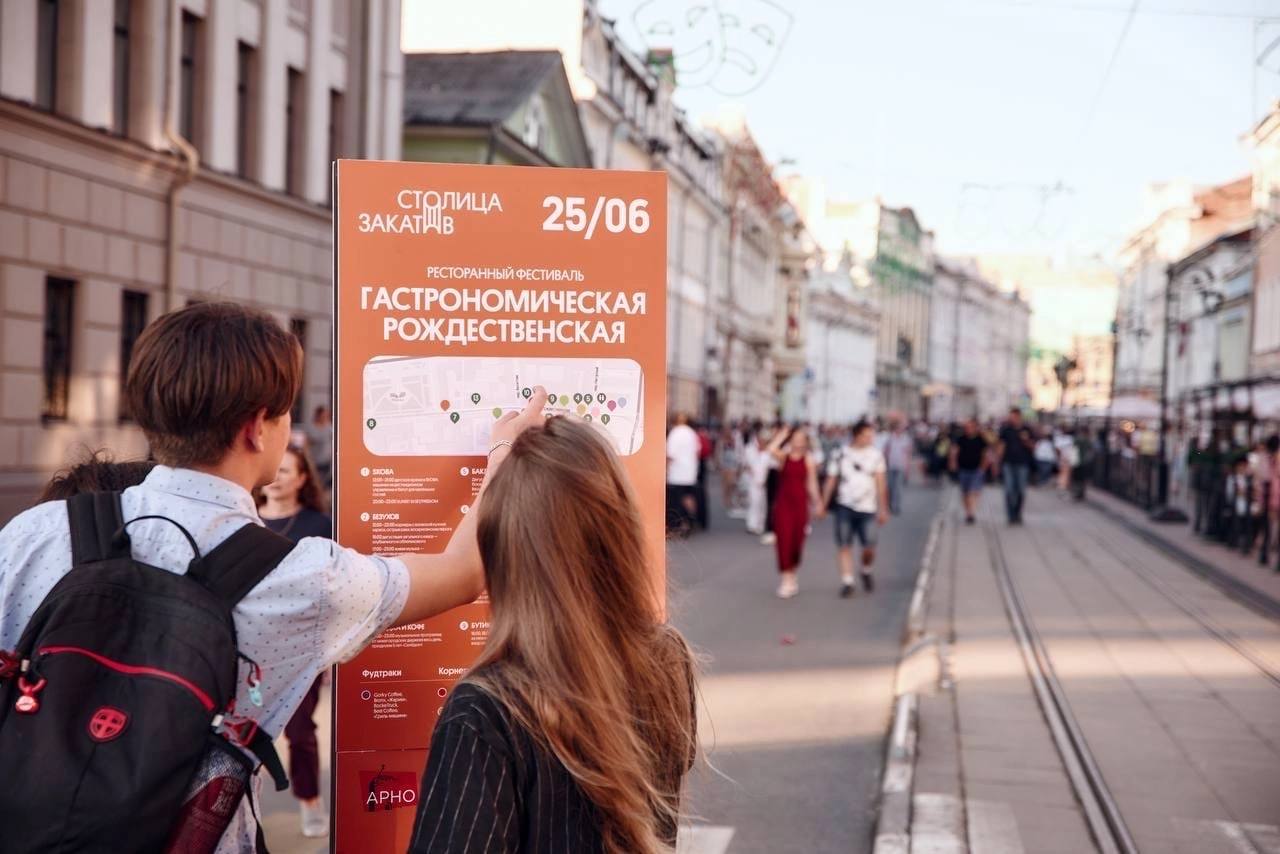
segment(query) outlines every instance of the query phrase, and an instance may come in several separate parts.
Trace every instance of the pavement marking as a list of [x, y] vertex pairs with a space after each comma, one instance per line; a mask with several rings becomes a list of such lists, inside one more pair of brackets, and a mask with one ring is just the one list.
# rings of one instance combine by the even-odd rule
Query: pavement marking
[[677, 843], [676, 854], [725, 854], [734, 835], [735, 829], [727, 826], [683, 825], [679, 831]]
[[1014, 813], [1007, 803], [968, 799], [966, 804], [967, 812], [970, 850], [971, 854], [1025, 854], [1020, 838]]
[[1217, 820], [1203, 823], [1216, 830], [1218, 834], [1229, 840], [1240, 854], [1280, 854], [1280, 828], [1268, 825]]
[[963, 811], [960, 798], [950, 795], [931, 793], [918, 793], [914, 795], [911, 828], [911, 854], [964, 854], [965, 848], [963, 837]]

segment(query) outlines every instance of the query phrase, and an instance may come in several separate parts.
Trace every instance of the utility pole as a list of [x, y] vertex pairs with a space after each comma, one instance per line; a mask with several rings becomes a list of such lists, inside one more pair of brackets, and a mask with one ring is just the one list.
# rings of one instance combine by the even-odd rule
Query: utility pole
[[1186, 523], [1188, 519], [1185, 513], [1179, 509], [1169, 506], [1169, 465], [1167, 457], [1168, 443], [1168, 382], [1170, 330], [1172, 326], [1171, 310], [1173, 303], [1174, 276], [1175, 266], [1170, 263], [1166, 268], [1164, 297], [1163, 301], [1161, 369], [1158, 460], [1157, 503], [1150, 515], [1153, 521]]

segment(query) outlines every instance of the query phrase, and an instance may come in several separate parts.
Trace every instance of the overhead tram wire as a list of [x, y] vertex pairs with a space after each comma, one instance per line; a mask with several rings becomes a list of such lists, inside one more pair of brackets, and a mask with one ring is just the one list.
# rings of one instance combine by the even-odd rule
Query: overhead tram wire
[[[1122, 51], [1142, 0], [1133, 0], [1102, 77], [1091, 101], [1076, 139], [1070, 150], [1073, 156], [1077, 153], [1092, 127], [1097, 111]], [[1074, 160], [1069, 160], [1066, 167], [1061, 172], [1060, 183], [1068, 177], [1071, 169], [1075, 165]]]
[[[1076, 11], [1107, 14], [1131, 14], [1124, 7], [1068, 2], [1023, 2], [1023, 0], [968, 0], [975, 5], [988, 5], [1033, 12], [1040, 11]], [[1239, 20], [1280, 19], [1280, 4], [1278, 4], [1273, 14], [1238, 12], [1219, 12], [1206, 9], [1143, 9], [1140, 14], [1147, 16], [1188, 17]]]

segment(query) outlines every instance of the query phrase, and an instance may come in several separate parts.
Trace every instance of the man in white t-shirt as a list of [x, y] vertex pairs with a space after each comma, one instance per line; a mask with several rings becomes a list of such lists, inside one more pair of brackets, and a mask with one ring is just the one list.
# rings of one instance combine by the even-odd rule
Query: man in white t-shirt
[[834, 494], [835, 533], [842, 584], [840, 596], [847, 599], [854, 593], [854, 568], [853, 543], [856, 538], [862, 545], [861, 579], [866, 593], [873, 590], [872, 566], [876, 555], [877, 528], [886, 524], [889, 517], [885, 458], [874, 442], [874, 429], [870, 423], [861, 420], [853, 429], [852, 443], [837, 451], [827, 465], [827, 476], [823, 498], [823, 507], [830, 505]]
[[671, 526], [686, 533], [690, 530], [697, 513], [696, 499], [699, 462], [700, 443], [697, 433], [689, 424], [688, 415], [677, 413], [666, 441], [668, 518]]
[[[198, 303], [161, 317], [146, 329], [135, 344], [125, 388], [129, 409], [159, 463], [142, 483], [121, 494], [122, 518], [138, 522], [129, 526], [132, 558], [169, 572], [184, 573], [195, 549], [206, 555], [245, 525], [262, 525], [251, 491], [274, 480], [291, 434], [290, 410], [302, 383], [302, 354], [297, 339], [266, 313], [231, 303]], [[234, 709], [245, 710], [268, 735], [278, 737], [319, 673], [360, 653], [384, 628], [422, 621], [479, 597], [485, 580], [475, 535], [479, 495], [442, 553], [367, 556], [322, 537], [304, 538], [232, 611], [239, 651], [259, 668], [262, 679], [253, 689], [241, 671]], [[72, 553], [66, 502], [49, 500], [25, 511], [0, 530], [0, 652], [14, 649], [34, 612], [55, 584], [71, 570]], [[494, 422], [485, 482], [494, 474], [522, 429], [542, 423], [547, 392], [538, 387], [522, 414], [511, 413]], [[242, 800], [217, 849], [219, 854], [254, 851], [257, 828], [251, 801], [256, 800], [257, 777], [252, 791]], [[40, 805], [0, 803], [0, 811], [36, 808]]]

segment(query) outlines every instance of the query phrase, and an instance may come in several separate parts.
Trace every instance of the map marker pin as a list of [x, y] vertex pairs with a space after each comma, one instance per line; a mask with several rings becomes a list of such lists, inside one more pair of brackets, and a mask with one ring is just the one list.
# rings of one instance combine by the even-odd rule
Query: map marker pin
[[582, 401], [582, 397], [581, 393], [575, 393], [573, 398], [575, 403], [580, 404]]
[[440, 408], [444, 411], [448, 411], [450, 407], [450, 401], [446, 400], [442, 400], [440, 403]]
[[597, 393], [596, 398], [597, 402], [603, 404], [606, 399], [606, 395], [603, 393]]
[[527, 399], [531, 397], [532, 392], [531, 388], [526, 387], [523, 388], [521, 393], [523, 398]]
[[502, 414], [502, 410], [500, 407], [496, 407], [492, 410], [492, 414], [495, 419], [499, 418]]
[[589, 422], [593, 421], [592, 420], [592, 416], [589, 414], [587, 414], [583, 416], [584, 421]]
[[471, 400], [473, 404], [478, 404], [481, 399], [481, 395], [478, 393], [473, 393], [471, 396]]
[[616, 401], [609, 400], [606, 405], [608, 409], [613, 412], [617, 405]]
[[606, 425], [610, 422], [610, 418], [609, 414], [605, 413], [600, 416], [601, 422]]
[[561, 406], [567, 406], [569, 399], [568, 395], [561, 395], [559, 399]]
[[456, 412], [452, 412], [449, 417], [452, 422], [456, 424], [460, 419], [460, 413]]
[[366, 423], [368, 428], [372, 430], [376, 427], [376, 420], [372, 418], [369, 418]]

